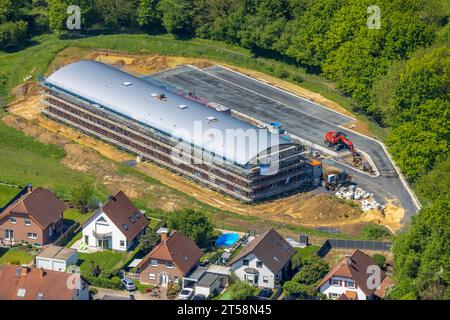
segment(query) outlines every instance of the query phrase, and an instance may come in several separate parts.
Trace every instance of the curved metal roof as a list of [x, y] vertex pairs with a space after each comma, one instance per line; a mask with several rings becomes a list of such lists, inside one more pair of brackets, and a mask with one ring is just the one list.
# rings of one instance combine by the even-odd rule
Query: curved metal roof
[[[237, 164], [244, 165], [268, 148], [284, 144], [290, 144], [290, 142], [257, 127], [191, 100], [160, 88], [144, 80], [102, 63], [93, 61], [79, 61], [63, 67], [47, 78], [45, 82], [56, 87], [80, 96], [116, 113], [127, 117], [166, 133], [176, 138], [195, 145]], [[251, 142], [244, 135], [252, 130], [258, 138]], [[166, 102], [155, 98], [154, 94], [164, 94], [167, 98]]]

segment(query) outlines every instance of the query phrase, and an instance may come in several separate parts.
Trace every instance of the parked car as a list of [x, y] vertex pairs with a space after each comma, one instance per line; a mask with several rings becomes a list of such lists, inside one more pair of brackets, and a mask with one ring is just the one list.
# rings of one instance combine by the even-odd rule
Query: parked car
[[190, 300], [194, 293], [194, 289], [190, 288], [185, 288], [179, 293], [178, 298], [178, 299], [183, 300]]
[[192, 300], [205, 300], [207, 299], [205, 295], [201, 294], [195, 294], [192, 298]]
[[130, 278], [123, 278], [121, 281], [122, 286], [128, 291], [133, 291], [137, 290], [137, 288], [136, 286]]

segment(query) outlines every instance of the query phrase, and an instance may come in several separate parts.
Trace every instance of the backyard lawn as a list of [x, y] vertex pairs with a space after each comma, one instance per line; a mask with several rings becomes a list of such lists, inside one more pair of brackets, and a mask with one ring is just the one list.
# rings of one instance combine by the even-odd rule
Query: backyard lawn
[[148, 227], [154, 230], [161, 222], [161, 220], [153, 218], [148, 218], [150, 219], [150, 223], [149, 223]]
[[134, 253], [126, 252], [122, 253], [108, 250], [92, 253], [78, 253], [78, 263], [77, 263], [81, 270], [82, 274], [91, 275], [91, 260], [95, 266], [99, 265], [102, 273], [114, 273], [124, 265], [128, 260], [130, 256]]
[[92, 214], [91, 212], [84, 214], [78, 210], [76, 209], [69, 209], [64, 212], [64, 219], [67, 220], [71, 220], [75, 222], [78, 222], [80, 225], [84, 223]]
[[3, 264], [13, 264], [18, 265], [27, 264], [32, 261], [33, 257], [33, 255], [23, 248], [14, 248], [8, 249], [4, 248], [0, 248], [0, 265]]

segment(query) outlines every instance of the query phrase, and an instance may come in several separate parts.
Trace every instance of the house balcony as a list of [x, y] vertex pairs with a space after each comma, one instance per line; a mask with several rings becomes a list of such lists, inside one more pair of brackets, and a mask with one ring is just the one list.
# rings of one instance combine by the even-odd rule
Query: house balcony
[[112, 232], [99, 232], [93, 231], [93, 236], [98, 240], [104, 240], [111, 239], [112, 237]]

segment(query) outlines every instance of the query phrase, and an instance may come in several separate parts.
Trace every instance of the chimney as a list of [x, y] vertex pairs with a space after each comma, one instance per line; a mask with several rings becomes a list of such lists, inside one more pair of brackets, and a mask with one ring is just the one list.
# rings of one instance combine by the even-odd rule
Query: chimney
[[40, 278], [42, 278], [46, 276], [47, 272], [42, 268], [40, 270]]
[[167, 238], [167, 232], [168, 234], [167, 230], [162, 230], [161, 233], [161, 240], [162, 242], [166, 242]]
[[21, 277], [26, 277], [29, 270], [28, 271], [28, 266], [25, 264], [21, 266]]

